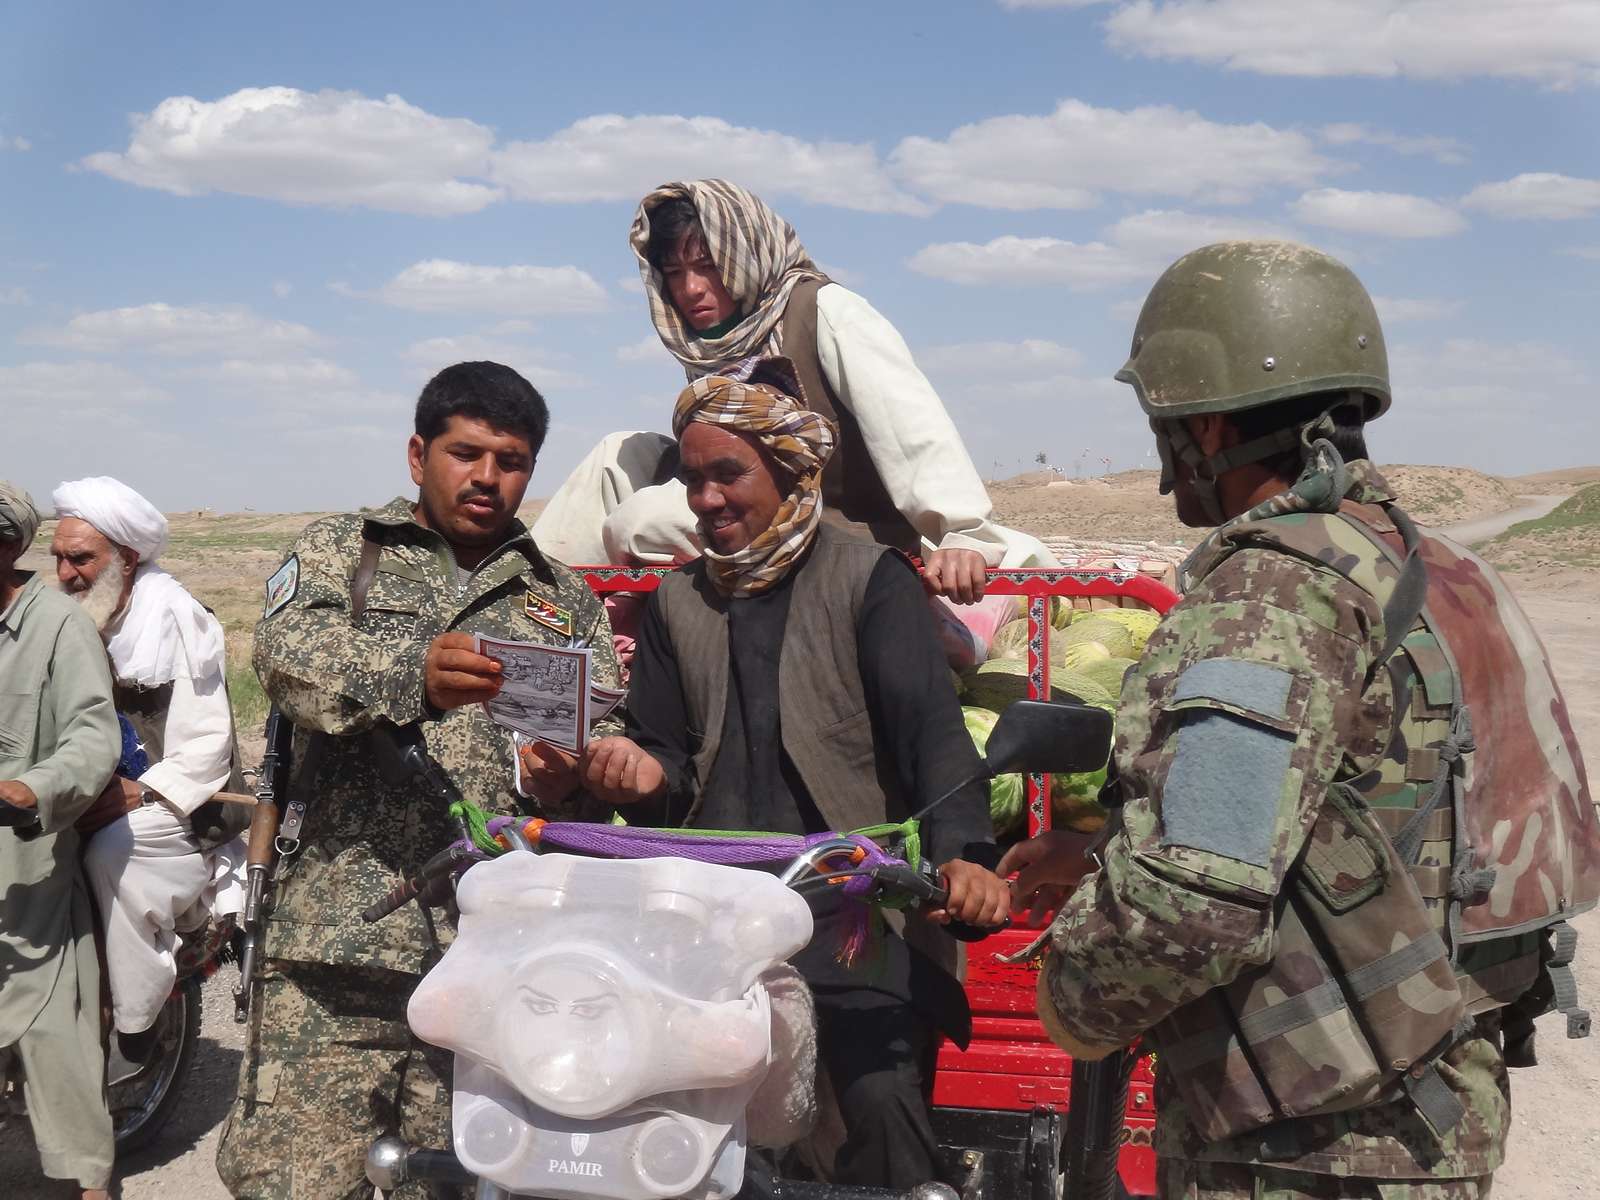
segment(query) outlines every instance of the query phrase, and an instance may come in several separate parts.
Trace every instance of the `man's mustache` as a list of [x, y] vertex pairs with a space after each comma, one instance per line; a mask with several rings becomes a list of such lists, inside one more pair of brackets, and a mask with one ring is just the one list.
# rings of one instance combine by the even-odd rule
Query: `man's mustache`
[[460, 506], [472, 501], [487, 502], [498, 512], [503, 506], [500, 496], [492, 491], [469, 489], [458, 495], [457, 502]]

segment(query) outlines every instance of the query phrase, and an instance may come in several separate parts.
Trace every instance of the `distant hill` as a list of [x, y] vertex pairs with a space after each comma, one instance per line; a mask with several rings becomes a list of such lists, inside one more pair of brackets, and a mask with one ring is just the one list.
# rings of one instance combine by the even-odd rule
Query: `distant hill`
[[1600, 465], [1591, 465], [1544, 472], [1507, 478], [1507, 482], [1521, 494], [1541, 494], [1567, 491], [1600, 481]]
[[[1046, 472], [1033, 472], [988, 484], [997, 522], [1042, 537], [1062, 537], [1071, 539], [1151, 541], [1192, 546], [1200, 535], [1178, 523], [1170, 498], [1157, 494], [1158, 473], [1151, 470], [1132, 470], [1104, 476], [1068, 479]], [[1516, 505], [1517, 490], [1506, 481], [1469, 468], [1402, 465], [1383, 469], [1403, 505], [1420, 524], [1439, 526], [1503, 511]]]

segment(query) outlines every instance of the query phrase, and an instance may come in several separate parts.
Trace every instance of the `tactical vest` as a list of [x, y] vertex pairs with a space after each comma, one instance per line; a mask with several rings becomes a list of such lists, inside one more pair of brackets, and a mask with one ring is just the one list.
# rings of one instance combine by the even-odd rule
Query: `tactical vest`
[[835, 524], [851, 526], [874, 541], [913, 555], [920, 554], [920, 537], [895, 505], [869, 454], [857, 420], [829, 386], [817, 352], [817, 291], [832, 281], [824, 278], [807, 280], [793, 287], [781, 323], [781, 352], [793, 362], [808, 407], [832, 419], [839, 428], [838, 444], [822, 475], [825, 520]]
[[[1412, 538], [1428, 582], [1419, 613], [1395, 616], [1388, 654], [1375, 665], [1366, 687], [1391, 691], [1392, 730], [1380, 767], [1337, 778], [1280, 896], [1274, 959], [1175, 1013], [1161, 1029], [1161, 1048], [1201, 1133], [1217, 1141], [1287, 1118], [1354, 1109], [1408, 1095], [1435, 1130], [1446, 1130], [1462, 1117], [1461, 1107], [1433, 1063], [1483, 1013], [1507, 1007], [1508, 1064], [1532, 1062], [1532, 1017], [1555, 1008], [1568, 1013], [1568, 1036], [1588, 1036], [1588, 1015], [1578, 1009], [1569, 966], [1576, 937], [1565, 920], [1600, 900], [1600, 831], [1575, 737], [1541, 643], [1496, 574], [1469, 552], [1439, 537]], [[1415, 531], [1400, 510], [1345, 501], [1336, 513], [1264, 518], [1229, 531], [1230, 544], [1276, 550], [1337, 571], [1396, 611], [1405, 552], [1401, 530]]]

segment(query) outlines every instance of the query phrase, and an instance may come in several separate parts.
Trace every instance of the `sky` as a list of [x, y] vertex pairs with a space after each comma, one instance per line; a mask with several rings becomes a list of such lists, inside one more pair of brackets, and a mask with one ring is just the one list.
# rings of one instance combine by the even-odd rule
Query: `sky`
[[141, 6], [55, 2], [0, 5], [0, 470], [45, 503], [60, 479], [112, 473], [168, 509], [320, 511], [379, 503], [411, 489], [403, 457], [416, 395], [431, 374], [457, 360], [491, 358], [521, 370], [548, 399], [553, 421], [529, 494], [546, 496], [607, 431], [664, 428], [683, 375], [654, 336], [626, 232], [640, 196], [667, 180], [721, 175], [750, 187], [792, 222], [814, 259], [895, 323], [943, 397], [984, 477], [1014, 475], [1041, 454], [1071, 476], [1153, 464], [1149, 433], [1129, 388], [1115, 383], [1144, 294], [1167, 264], [1191, 248], [1223, 238], [1275, 235], [1313, 244], [1347, 261], [1375, 296], [1387, 336], [1396, 401], [1369, 438], [1379, 460], [1457, 464], [1509, 475], [1600, 462], [1600, 3], [1578, 0], [894, 0], [812, 3], [385, 3]]

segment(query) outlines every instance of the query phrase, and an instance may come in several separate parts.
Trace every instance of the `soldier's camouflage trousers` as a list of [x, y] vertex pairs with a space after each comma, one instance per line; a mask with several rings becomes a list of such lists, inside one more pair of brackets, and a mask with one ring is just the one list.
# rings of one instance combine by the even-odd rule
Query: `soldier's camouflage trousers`
[[1378, 1180], [1301, 1172], [1256, 1165], [1161, 1160], [1159, 1164], [1159, 1194], [1162, 1200], [1487, 1200], [1491, 1193], [1491, 1178]]
[[[238, 1094], [223, 1131], [217, 1158], [218, 1173], [234, 1197], [246, 1200], [370, 1200], [374, 1192], [363, 1172], [368, 1145], [382, 1135], [397, 1134], [413, 1145], [444, 1149], [450, 1145], [450, 1054], [415, 1040], [405, 1022], [405, 1006], [418, 977], [376, 969], [276, 961], [268, 961], [253, 1006]], [[456, 1193], [409, 1185], [392, 1194], [410, 1200]]]

